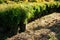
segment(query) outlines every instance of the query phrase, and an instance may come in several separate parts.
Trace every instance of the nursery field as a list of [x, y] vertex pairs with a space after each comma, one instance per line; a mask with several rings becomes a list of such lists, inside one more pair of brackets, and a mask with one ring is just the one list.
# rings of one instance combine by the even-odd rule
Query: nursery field
[[[31, 30], [33, 28], [29, 29], [30, 26], [27, 26], [28, 23], [30, 25], [29, 23], [33, 22], [35, 20], [40, 18], [51, 14], [53, 13], [56, 12], [57, 14], [56, 15], [52, 15], [55, 16], [58, 15], [58, 13], [60, 13], [60, 1], [59, 0], [40, 0], [38, 1], [38, 0], [34, 0], [32, 1], [32, 0], [29, 1], [29, 0], [0, 0], [0, 40], [4, 40], [17, 34], [18, 32], [19, 34], [26, 31], [26, 30], [28, 31], [27, 29]], [[59, 40], [59, 38], [56, 38], [56, 40]], [[49, 39], [49, 40], [55, 40], [55, 39]], [[59, 16], [55, 18], [59, 18]], [[16, 40], [20, 40], [20, 39], [16, 39]], [[31, 40], [35, 40], [35, 39], [31, 39]], [[36, 39], [36, 40], [40, 40], [40, 39]], [[34, 25], [31, 26], [34, 27]], [[22, 40], [25, 40], [25, 39], [22, 39]], [[48, 18], [46, 18], [48, 20]], [[28, 40], [27, 38], [26, 40]], [[42, 24], [45, 25], [45, 24]], [[45, 29], [42, 29], [45, 30]], [[41, 39], [44, 40], [44, 39]], [[41, 23], [43, 23], [41, 22]], [[48, 40], [46, 39], [46, 40]], [[60, 15], [60, 14], [59, 15]], [[49, 20], [50, 21], [50, 20]], [[38, 23], [39, 23], [39, 22]], [[40, 24], [39, 24], [40, 25]], [[38, 34], [37, 34], [38, 35]], [[23, 36], [23, 35], [22, 35]], [[60, 36], [59, 36], [60, 37]]]

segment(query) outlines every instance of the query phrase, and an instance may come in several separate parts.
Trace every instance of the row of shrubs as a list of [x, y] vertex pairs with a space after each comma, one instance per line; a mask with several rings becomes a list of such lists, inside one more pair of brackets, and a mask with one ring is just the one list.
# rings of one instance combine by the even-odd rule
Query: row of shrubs
[[[21, 21], [23, 24], [27, 24], [28, 22], [31, 18], [37, 18], [37, 17], [40, 17], [44, 15], [49, 14], [50, 12], [58, 12], [60, 10], [60, 3], [59, 2], [45, 2], [45, 3], [15, 3], [15, 4], [0, 4], [0, 28], [3, 28], [3, 29], [6, 32], [6, 30], [10, 31], [10, 33], [14, 32], [14, 31], [17, 31], [18, 28], [18, 24], [20, 24]], [[13, 31], [13, 30], [15, 30]], [[12, 31], [12, 32], [11, 32]]]

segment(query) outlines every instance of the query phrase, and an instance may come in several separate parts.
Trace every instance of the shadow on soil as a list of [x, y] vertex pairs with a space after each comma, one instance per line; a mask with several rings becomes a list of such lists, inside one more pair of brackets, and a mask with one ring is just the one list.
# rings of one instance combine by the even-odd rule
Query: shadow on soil
[[60, 25], [54, 25], [49, 28], [51, 31], [56, 33], [56, 36], [58, 40], [60, 40]]

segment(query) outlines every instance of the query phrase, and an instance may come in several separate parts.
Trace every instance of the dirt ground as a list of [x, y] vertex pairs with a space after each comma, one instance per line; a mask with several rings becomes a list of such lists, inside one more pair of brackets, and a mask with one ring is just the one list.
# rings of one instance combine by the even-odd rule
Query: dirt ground
[[18, 34], [10, 38], [5, 39], [8, 40], [60, 40], [60, 13], [53, 13], [48, 15], [47, 15], [43, 17], [39, 18], [34, 21], [31, 22], [27, 24], [26, 29], [26, 31], [21, 33], [16, 33]]

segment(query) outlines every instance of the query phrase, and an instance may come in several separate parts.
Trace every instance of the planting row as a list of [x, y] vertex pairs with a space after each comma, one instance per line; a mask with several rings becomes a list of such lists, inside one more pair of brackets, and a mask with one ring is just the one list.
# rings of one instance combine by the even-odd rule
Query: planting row
[[[27, 24], [30, 19], [40, 17], [48, 14], [52, 12], [59, 12], [60, 8], [60, 3], [58, 2], [46, 2], [44, 3], [21, 3], [7, 4], [0, 4], [0, 27], [3, 27], [4, 31], [8, 30], [11, 31], [11, 30], [17, 31], [18, 27], [18, 24], [22, 24], [20, 23], [25, 24]], [[12, 32], [13, 32], [14, 31], [12, 31]], [[11, 33], [11, 32], [10, 31], [10, 33]]]

